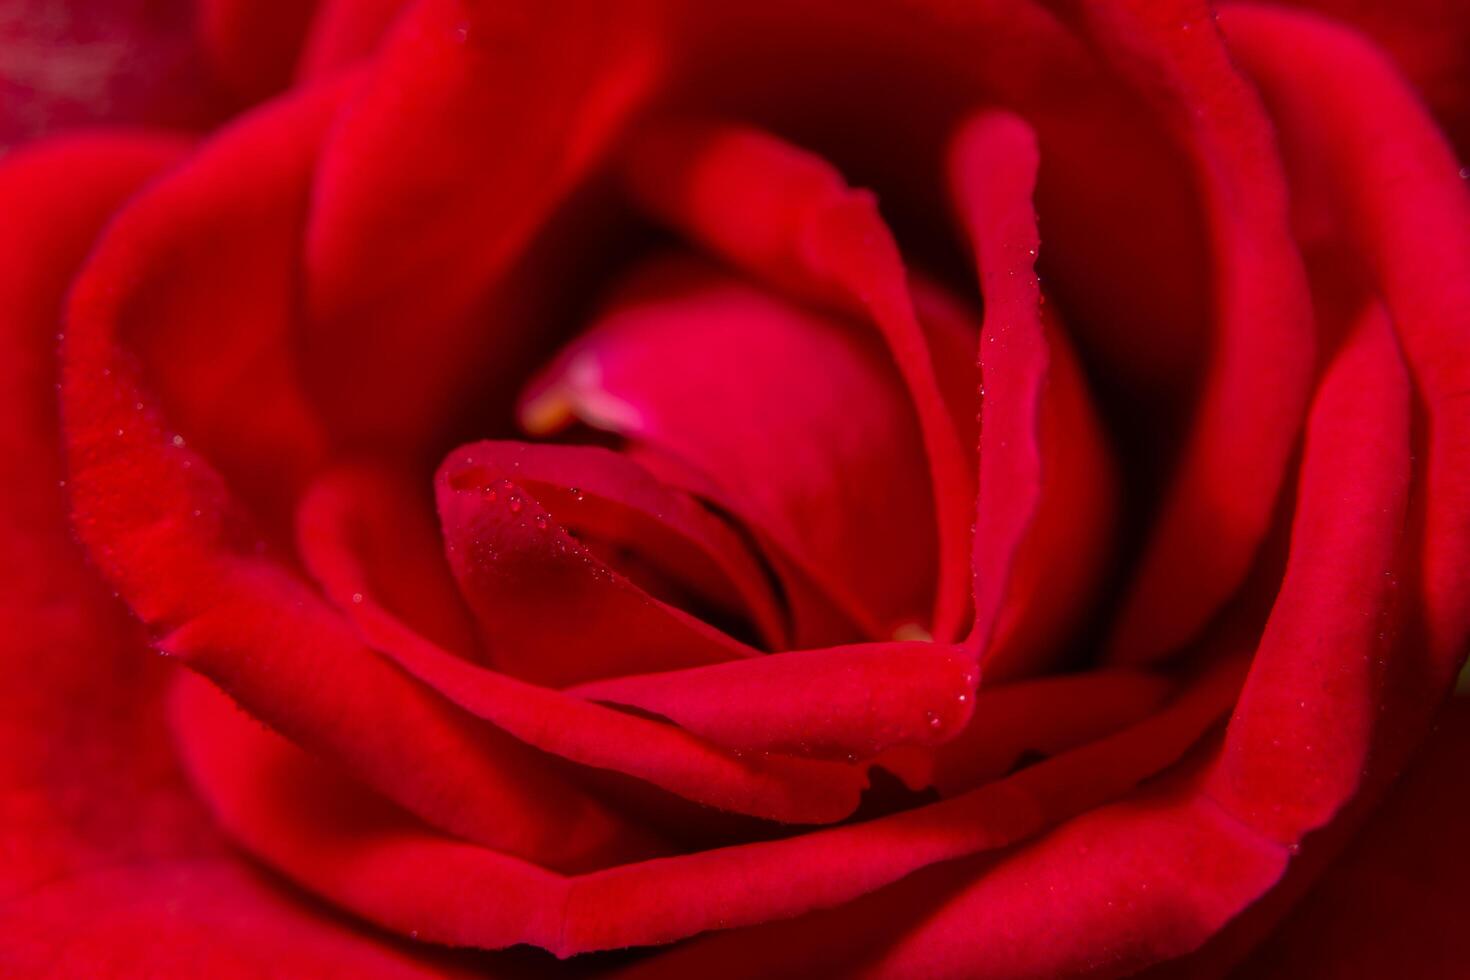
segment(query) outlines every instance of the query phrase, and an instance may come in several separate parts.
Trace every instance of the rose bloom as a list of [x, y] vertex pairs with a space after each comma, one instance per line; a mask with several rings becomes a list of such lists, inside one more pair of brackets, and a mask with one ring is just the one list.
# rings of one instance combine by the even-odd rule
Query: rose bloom
[[1470, 148], [1470, 18], [1456, 0], [1207, 5], [1203, 0], [749, 0], [322, 0], [312, 3], [61, 0], [0, 6], [0, 611], [0, 972], [7, 976], [694, 977], [1450, 977], [1470, 972], [1469, 703], [1452, 698], [1470, 632], [1470, 196], [1453, 141]]

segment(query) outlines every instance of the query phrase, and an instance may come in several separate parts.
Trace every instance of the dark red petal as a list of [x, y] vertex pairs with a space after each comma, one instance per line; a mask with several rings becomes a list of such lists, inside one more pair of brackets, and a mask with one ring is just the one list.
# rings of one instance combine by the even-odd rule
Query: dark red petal
[[933, 603], [935, 551], [933, 513], [922, 440], [900, 380], [884, 353], [860, 327], [818, 314], [702, 265], [670, 264], [649, 269], [642, 284], [561, 356], [532, 388], [520, 414], [531, 429], [540, 431], [574, 416], [648, 446], [698, 471], [717, 491], [714, 501], [771, 542], [871, 635], [887, 638], [897, 626], [927, 622]]
[[526, 941], [563, 956], [578, 952], [666, 942], [702, 931], [765, 922], [848, 901], [931, 863], [1013, 843], [1046, 825], [1125, 791], [1139, 779], [1174, 760], [1216, 719], [1238, 685], [1238, 670], [1228, 668], [1212, 675], [1158, 717], [1078, 753], [1037, 765], [1017, 776], [948, 801], [870, 821], [771, 841], [629, 864], [573, 876], [558, 875], [488, 849], [434, 835], [308, 759], [297, 749], [219, 703], [219, 694], [197, 681], [181, 690], [177, 716], [190, 772], [224, 825], [253, 852], [302, 883], [376, 922], [438, 942], [495, 947]]
[[1388, 631], [1396, 590], [1396, 559], [1403, 539], [1410, 478], [1410, 391], [1407, 374], [1381, 307], [1370, 304], [1326, 372], [1309, 413], [1288, 565], [1247, 682], [1233, 717], [1211, 792], [1222, 804], [1273, 839], [1289, 843], [1328, 820], [1358, 789], [1384, 692], [1382, 663], [1398, 638]]
[[951, 181], [963, 224], [975, 250], [986, 311], [980, 342], [982, 401], [979, 489], [973, 556], [975, 619], [968, 641], [989, 677], [1002, 677], [1037, 668], [1090, 600], [1110, 538], [1117, 493], [1116, 480], [1073, 356], [1045, 311], [1034, 267], [1040, 243], [1031, 199], [1039, 159], [1034, 136], [1024, 122], [1013, 116], [993, 112], [973, 119], [956, 136], [951, 163]]
[[[447, 556], [463, 597], [478, 621], [482, 642], [491, 660], [507, 673], [555, 687], [622, 674], [674, 669], [756, 656], [760, 653], [690, 614], [656, 598], [604, 562], [574, 536], [575, 504], [556, 490], [537, 492], [533, 472], [524, 477], [514, 452], [497, 451], [497, 443], [479, 443], [461, 449], [444, 461], [434, 484]], [[559, 497], [568, 504], [566, 524], [548, 510]]]
[[473, 312], [561, 201], [596, 162], [657, 71], [656, 35], [642, 15], [647, 3], [623, 4], [616, 10], [569, 2], [516, 5], [424, 0], [408, 10], [371, 64], [365, 88], [344, 113], [324, 150], [307, 238], [306, 298], [311, 322], [306, 346], [310, 375], [337, 426], [354, 435], [401, 440], [416, 448], [484, 377], [516, 342]]
[[226, 980], [250, 980], [265, 976], [348, 976], [387, 980], [422, 980], [462, 974], [432, 955], [398, 947], [327, 916], [282, 888], [280, 881], [246, 867], [237, 857], [211, 860], [159, 862], [105, 867], [58, 880], [5, 904], [0, 937], [0, 959], [11, 976], [114, 978], [204, 976]]
[[723, 616], [746, 617], [768, 643], [779, 643], [784, 631], [778, 602], [761, 566], [737, 533], [696, 500], [660, 482], [628, 456], [595, 447], [546, 445], [512, 442], [483, 442], [466, 445], [451, 455], [445, 465], [463, 485], [487, 486], [499, 479], [511, 478], [528, 487], [537, 500], [554, 510], [558, 522], [604, 551], [629, 552], [643, 565], [653, 566], [643, 578], [673, 588], [665, 579], [678, 579], [691, 600], [714, 606]]
[[[329, 570], [326, 583], [330, 594], [353, 621], [360, 636], [378, 652], [455, 703], [531, 745], [581, 765], [623, 773], [702, 804], [759, 817], [797, 823], [826, 823], [847, 817], [854, 809], [867, 778], [861, 768], [764, 754], [741, 758], [669, 725], [602, 706], [571, 695], [528, 684], [502, 673], [483, 669], [434, 645], [379, 603], [364, 556], [378, 549], [354, 552], [346, 530], [362, 497], [320, 494], [314, 512], [317, 526], [307, 564]], [[393, 532], [380, 524], [373, 529], [379, 537]]]
[[1111, 4], [1071, 3], [1083, 25], [1118, 70], [1142, 88], [1191, 158], [1208, 222], [1213, 260], [1214, 342], [1192, 428], [1140, 567], [1109, 640], [1114, 659], [1137, 662], [1166, 655], [1193, 638], [1242, 581], [1265, 534], [1309, 393], [1313, 363], [1312, 319], [1305, 275], [1288, 227], [1285, 185], [1272, 129], [1255, 95], [1229, 61], [1208, 6], [1201, 0], [1129, 0]]
[[131, 208], [132, 234], [149, 240], [117, 260], [129, 265], [114, 281], [127, 285], [126, 316], [117, 326], [119, 340], [134, 350], [153, 396], [130, 403], [135, 412], [114, 427], [161, 425], [158, 408], [167, 413], [174, 445], [203, 450], [228, 477], [231, 487], [256, 504], [283, 505], [325, 452], [325, 434], [300, 385], [295, 356], [300, 235], [318, 143], [344, 93], [345, 81], [307, 91], [222, 132], [210, 151], [188, 159], [167, 179], [149, 190], [146, 206]]
[[877, 977], [969, 977], [979, 963], [994, 977], [1078, 976], [1093, 973], [1123, 976], [1142, 966], [1192, 950], [1279, 876], [1287, 860], [1285, 849], [1256, 836], [1198, 791], [1187, 787], [1152, 791], [1131, 800], [1088, 813], [1042, 841], [977, 874], [972, 885], [954, 894], [868, 968]]
[[293, 0], [287, 3], [261, 3], [254, 0], [198, 0], [198, 28], [203, 46], [217, 75], [237, 98], [246, 103], [255, 102], [275, 94], [287, 87], [294, 75], [299, 53], [317, 8], [318, 0]]
[[[621, 845], [621, 821], [546, 767], [545, 759], [454, 709], [395, 670], [355, 640], [350, 629], [279, 562], [204, 456], [179, 444], [126, 343], [157, 321], [137, 318], [157, 312], [157, 300], [180, 295], [203, 301], [206, 282], [182, 280], [199, 263], [231, 252], [200, 248], [200, 240], [260, 245], [239, 209], [248, 207], [255, 152], [331, 104], [329, 89], [269, 107], [219, 136], [179, 170], [134, 199], [105, 233], [71, 293], [63, 376], [64, 431], [78, 531], [96, 563], [167, 649], [186, 657], [264, 719], [309, 747], [347, 765], [376, 787], [422, 816], [465, 836], [572, 862]], [[235, 320], [265, 288], [229, 279], [239, 303], [211, 302], [195, 327], [234, 327], [242, 334], [220, 336], [213, 353], [228, 364], [234, 343], [255, 344], [259, 325]], [[257, 413], [232, 411], [231, 424], [248, 427]], [[255, 394], [270, 399], [273, 390], [263, 385]], [[228, 233], [210, 234], [223, 222]]]
[[0, 386], [6, 405], [0, 416], [0, 520], [0, 619], [7, 633], [0, 689], [0, 960], [7, 975], [118, 977], [206, 974], [212, 977], [258, 976], [270, 971], [312, 976], [341, 968], [364, 977], [404, 978], [440, 975], [392, 946], [333, 921], [244, 866], [219, 838], [179, 772], [163, 718], [160, 686], [173, 671], [147, 650], [142, 632], [86, 564], [67, 525], [56, 413], [55, 338], [64, 290], [106, 218], [143, 181], [176, 159], [184, 147], [172, 137], [111, 134], [73, 137], [10, 154], [0, 173]]
[[1239, 5], [1221, 15], [1233, 49], [1268, 97], [1291, 154], [1306, 160], [1332, 160], [1332, 197], [1355, 246], [1371, 267], [1425, 409], [1428, 421], [1424, 527], [1420, 570], [1430, 644], [1426, 690], [1437, 700], [1439, 683], [1461, 660], [1470, 626], [1470, 516], [1470, 413], [1464, 409], [1470, 386], [1470, 188], [1458, 176], [1454, 157], [1411, 91], [1384, 56], [1351, 32], [1314, 16]]
[[715, 123], [675, 125], [645, 133], [631, 149], [624, 168], [634, 193], [655, 213], [736, 264], [807, 295], [827, 299], [868, 317], [888, 345], [916, 412], [926, 454], [938, 528], [939, 572], [932, 633], [941, 639], [953, 638], [961, 627], [968, 601], [964, 569], [972, 514], [973, 480], [946, 405], [924, 332], [918, 320], [900, 256], [870, 194], [849, 189], [838, 173], [822, 160], [759, 131]]
[[1470, 960], [1470, 934], [1462, 927], [1470, 907], [1465, 883], [1470, 880], [1470, 840], [1464, 831], [1470, 818], [1470, 782], [1464, 778], [1465, 761], [1470, 750], [1470, 701], [1460, 697], [1447, 706], [1423, 750], [1344, 853], [1337, 858], [1299, 907], [1240, 969], [1238, 976], [1272, 980], [1312, 975], [1342, 977], [1453, 977], [1461, 974]]
[[444, 554], [428, 480], [417, 482], [389, 465], [339, 465], [318, 474], [302, 498], [296, 521], [296, 544], [304, 564], [338, 608], [347, 612], [369, 594], [391, 614], [442, 647], [473, 659], [482, 658], [470, 611], [465, 607]]
[[976, 695], [975, 713], [969, 725], [955, 738], [941, 746], [934, 754], [932, 782], [946, 797], [1004, 776], [1029, 752], [1056, 755], [1140, 722], [1159, 709], [1174, 692], [1175, 683], [1160, 675], [1133, 671], [1100, 671], [983, 687]]
[[774, 654], [756, 659], [658, 674], [615, 678], [579, 685], [568, 692], [591, 699], [632, 706], [661, 715], [712, 741], [735, 749], [784, 751], [802, 755], [867, 758], [893, 746], [934, 744], [952, 737], [969, 722], [976, 675], [973, 662], [964, 652], [938, 644], [920, 643], [876, 643]]
[[317, 0], [317, 8], [297, 66], [298, 77], [304, 80], [313, 79], [346, 67], [373, 54], [389, 32], [394, 20], [408, 7], [408, 0]]

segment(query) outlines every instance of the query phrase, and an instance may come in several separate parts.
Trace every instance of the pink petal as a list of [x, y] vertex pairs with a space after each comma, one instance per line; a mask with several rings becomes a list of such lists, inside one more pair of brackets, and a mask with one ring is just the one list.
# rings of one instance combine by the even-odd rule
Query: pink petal
[[733, 262], [804, 293], [838, 303], [869, 318], [889, 348], [913, 403], [927, 456], [938, 531], [939, 577], [931, 633], [943, 639], [958, 632], [966, 607], [964, 568], [974, 490], [965, 455], [946, 407], [923, 329], [919, 324], [898, 250], [870, 195], [850, 190], [835, 171], [821, 160], [760, 131], [708, 122], [648, 132], [630, 149], [625, 171], [636, 195], [650, 210]]
[[869, 623], [868, 634], [887, 638], [898, 625], [927, 621], [933, 602], [935, 528], [921, 437], [900, 381], [881, 350], [856, 326], [803, 309], [702, 265], [668, 264], [648, 270], [642, 281], [534, 384], [521, 412], [524, 420], [543, 428], [546, 416], [575, 413], [593, 425], [622, 434], [696, 470], [715, 491], [714, 501], [772, 542], [855, 621]]

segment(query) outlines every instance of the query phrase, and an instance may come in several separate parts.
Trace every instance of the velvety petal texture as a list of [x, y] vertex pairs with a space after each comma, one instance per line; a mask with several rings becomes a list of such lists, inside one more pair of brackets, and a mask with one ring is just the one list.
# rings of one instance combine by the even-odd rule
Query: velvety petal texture
[[[1467, 735], [1463, 703], [1445, 705], [1470, 643], [1470, 192], [1454, 148], [1470, 87], [1463, 15], [1431, 0], [1411, 0], [1397, 19], [1345, 0], [1211, 4], [1203, 0], [913, 0], [892, 4], [411, 0], [99, 5], [0, 13], [0, 613], [8, 650], [0, 692], [0, 972], [28, 976], [956, 977], [1449, 976], [1462, 967], [1466, 874], [1454, 763]], [[177, 132], [115, 127], [7, 148], [80, 121], [174, 123]]]

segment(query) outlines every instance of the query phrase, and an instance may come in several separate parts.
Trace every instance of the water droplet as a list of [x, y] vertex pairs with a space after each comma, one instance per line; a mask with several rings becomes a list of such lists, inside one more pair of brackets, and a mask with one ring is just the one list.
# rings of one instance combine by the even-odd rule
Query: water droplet
[[493, 503], [497, 501], [499, 496], [498, 492], [494, 487], [486, 489], [485, 496], [486, 501]]
[[359, 592], [354, 592], [351, 596], [351, 601], [355, 604], [360, 604], [363, 602], [364, 598], [363, 594]]
[[123, 436], [125, 431], [123, 428], [119, 428], [115, 431], [117, 436]]
[[58, 486], [63, 488], [67, 485], [67, 481], [64, 479], [58, 481]]
[[185, 444], [185, 440], [181, 435], [175, 434], [171, 439], [172, 445], [176, 447], [183, 447]]
[[192, 517], [198, 518], [202, 516], [202, 509], [196, 508], [192, 510]]
[[508, 506], [511, 513], [519, 513], [522, 509], [524, 505], [522, 498], [518, 495], [512, 494], [508, 499]]
[[962, 693], [957, 696], [957, 700], [962, 704], [968, 702], [969, 698], [968, 694]]
[[1301, 845], [1297, 843], [1293, 843], [1287, 846], [1288, 851], [1292, 856], [1299, 854], [1301, 850]]
[[141, 401], [135, 401], [135, 410], [141, 411], [144, 407], [144, 403]]
[[456, 43], [463, 43], [467, 42], [470, 31], [470, 24], [466, 21], [462, 21], [453, 28], [452, 36]]
[[546, 516], [539, 514], [535, 516], [534, 521], [536, 527], [541, 530], [545, 530], [548, 528], [549, 522]]
[[1470, 180], [1470, 166], [1464, 166], [1466, 167], [1461, 167], [1458, 173], [1460, 178]]
[[585, 493], [577, 487], [574, 486], [569, 488], [569, 492], [573, 499], [579, 502], [583, 501], [585, 498]]
[[927, 712], [926, 716], [928, 720], [929, 728], [938, 730], [937, 729], [941, 728], [943, 723], [941, 718], [933, 712]]

